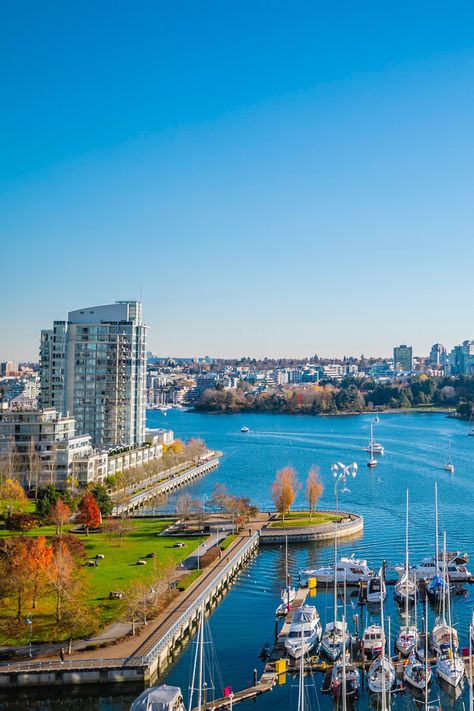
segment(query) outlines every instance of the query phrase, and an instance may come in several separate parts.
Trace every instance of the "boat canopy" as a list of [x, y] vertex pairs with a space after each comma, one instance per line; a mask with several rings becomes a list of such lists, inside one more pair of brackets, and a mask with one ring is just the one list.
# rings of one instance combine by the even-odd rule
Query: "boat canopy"
[[182, 700], [182, 693], [179, 687], [164, 685], [150, 688], [142, 692], [132, 704], [129, 711], [174, 711], [180, 707]]
[[292, 624], [297, 623], [307, 623], [311, 622], [315, 619], [316, 615], [316, 609], [312, 606], [303, 606], [298, 608], [294, 613]]

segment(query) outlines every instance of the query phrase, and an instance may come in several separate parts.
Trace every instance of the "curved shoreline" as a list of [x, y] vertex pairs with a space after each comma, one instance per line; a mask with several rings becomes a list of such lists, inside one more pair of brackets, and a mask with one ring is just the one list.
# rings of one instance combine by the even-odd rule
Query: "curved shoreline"
[[355, 536], [363, 532], [364, 524], [364, 520], [362, 516], [352, 512], [324, 510], [318, 510], [318, 513], [329, 514], [334, 514], [334, 516], [343, 516], [351, 519], [340, 523], [319, 524], [299, 527], [277, 528], [264, 527], [260, 532], [260, 545], [288, 542], [292, 543], [310, 541], [317, 541], [334, 540], [337, 531], [337, 539]]

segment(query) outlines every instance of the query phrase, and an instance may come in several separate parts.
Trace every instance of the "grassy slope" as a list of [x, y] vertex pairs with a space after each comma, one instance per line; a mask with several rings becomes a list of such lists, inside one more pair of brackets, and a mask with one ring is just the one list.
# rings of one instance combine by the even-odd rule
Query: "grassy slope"
[[[124, 541], [122, 547], [118, 547], [117, 541], [111, 540], [101, 533], [91, 533], [88, 537], [80, 533], [79, 538], [85, 543], [87, 559], [94, 558], [96, 554], [104, 554], [104, 560], [99, 561], [98, 567], [83, 567], [84, 574], [90, 585], [91, 594], [90, 603], [97, 609], [101, 625], [107, 624], [117, 618], [120, 611], [120, 601], [111, 601], [107, 599], [110, 591], [124, 591], [135, 580], [147, 580], [153, 576], [154, 565], [177, 563], [188, 556], [205, 538], [182, 539], [174, 537], [158, 536], [168, 525], [168, 520], [132, 520], [134, 529]], [[50, 640], [54, 625], [52, 610], [52, 596], [43, 596], [34, 612], [33, 640]], [[30, 536], [38, 535], [51, 536], [55, 535], [55, 526], [45, 526], [38, 529], [34, 529], [26, 534]], [[4, 601], [5, 606], [0, 609], [0, 620], [11, 616], [14, 605], [13, 601]], [[147, 566], [136, 566], [137, 560], [152, 552], [156, 553], [156, 559], [147, 559]], [[1, 635], [0, 644], [15, 643], [12, 638]], [[173, 547], [176, 541], [181, 541], [186, 545], [182, 548]], [[12, 535], [9, 531], [1, 530], [0, 536]], [[25, 639], [25, 632], [21, 632], [22, 638]]]

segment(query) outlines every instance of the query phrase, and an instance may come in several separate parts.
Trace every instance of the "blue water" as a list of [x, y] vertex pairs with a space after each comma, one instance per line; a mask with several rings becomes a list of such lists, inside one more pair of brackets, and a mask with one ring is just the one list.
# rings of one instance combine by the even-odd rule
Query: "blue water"
[[[368, 455], [365, 451], [370, 434], [371, 416], [323, 417], [272, 415], [208, 415], [172, 410], [165, 416], [159, 411], [149, 412], [148, 426], [172, 428], [178, 438], [202, 437], [208, 446], [225, 452], [219, 468], [186, 489], [196, 497], [209, 496], [216, 482], [224, 482], [232, 493], [246, 495], [264, 511], [272, 506], [270, 488], [277, 469], [287, 465], [295, 467], [303, 485], [294, 506], [304, 506], [304, 481], [310, 466], [319, 465], [325, 488], [319, 506], [333, 508], [335, 501], [331, 465], [338, 461], [359, 463], [359, 474], [349, 485], [351, 491], [340, 496], [339, 508], [362, 513], [365, 520], [364, 534], [357, 540], [340, 543], [340, 554], [355, 553], [367, 558], [370, 565], [377, 568], [384, 558], [391, 564], [404, 562], [405, 490], [410, 490], [410, 552], [413, 562], [434, 551], [434, 481], [438, 482], [440, 509], [440, 530], [447, 530], [448, 548], [467, 550], [474, 556], [474, 535], [472, 531], [472, 506], [474, 490], [474, 438], [467, 436], [468, 425], [440, 414], [401, 414], [381, 415], [375, 430], [376, 439], [386, 447], [375, 471], [365, 467]], [[279, 601], [279, 587], [284, 579], [284, 555], [281, 545], [263, 548], [211, 617], [209, 622], [220, 670], [220, 682], [237, 690], [251, 684], [254, 667], [259, 673], [263, 667], [257, 656], [264, 642], [274, 639], [274, 611]], [[313, 544], [289, 547], [289, 569], [295, 577], [300, 568], [333, 560], [332, 545]], [[286, 684], [259, 698], [255, 703], [261, 709], [296, 709], [297, 689], [289, 677]], [[455, 596], [453, 602], [453, 620], [458, 627], [462, 647], [466, 645], [473, 602], [474, 587], [468, 586], [463, 594]], [[132, 695], [104, 698], [89, 693], [88, 699], [82, 698], [77, 708], [118, 711], [128, 709]], [[193, 647], [191, 643], [168, 674], [165, 681], [180, 685], [187, 696]], [[432, 699], [440, 695], [443, 707], [460, 707], [466, 701], [467, 687], [456, 701], [433, 682]], [[331, 613], [332, 596], [318, 590], [314, 601], [324, 622]], [[312, 708], [328, 708], [333, 705], [331, 698], [320, 693], [322, 677], [316, 675]], [[387, 611], [391, 618], [392, 640], [402, 620], [389, 588]], [[406, 691], [392, 699], [395, 708], [414, 707], [414, 700]], [[456, 472], [451, 475], [442, 469], [447, 459], [450, 440]], [[73, 708], [70, 701], [50, 699], [45, 709]], [[346, 614], [349, 622], [358, 610], [356, 598], [349, 597]], [[364, 693], [357, 703], [360, 708], [367, 708], [371, 702]], [[248, 435], [239, 432], [243, 424], [250, 428]], [[239, 707], [245, 711], [255, 702], [247, 702]], [[167, 508], [174, 506], [176, 495], [168, 501]], [[44, 708], [23, 703], [21, 708]], [[431, 609], [429, 613], [432, 627], [435, 612]]]

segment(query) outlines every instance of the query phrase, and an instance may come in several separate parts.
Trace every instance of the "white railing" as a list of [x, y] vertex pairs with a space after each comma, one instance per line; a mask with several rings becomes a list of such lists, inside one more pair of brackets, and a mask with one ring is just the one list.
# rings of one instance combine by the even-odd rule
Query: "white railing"
[[250, 537], [246, 543], [231, 559], [223, 568], [220, 572], [218, 576], [211, 581], [192, 604], [178, 619], [159, 641], [155, 644], [151, 651], [144, 657], [147, 665], [151, 663], [161, 652], [165, 648], [175, 635], [179, 633], [183, 626], [203, 604], [208, 596], [233, 567], [255, 546], [259, 538], [259, 531]]

